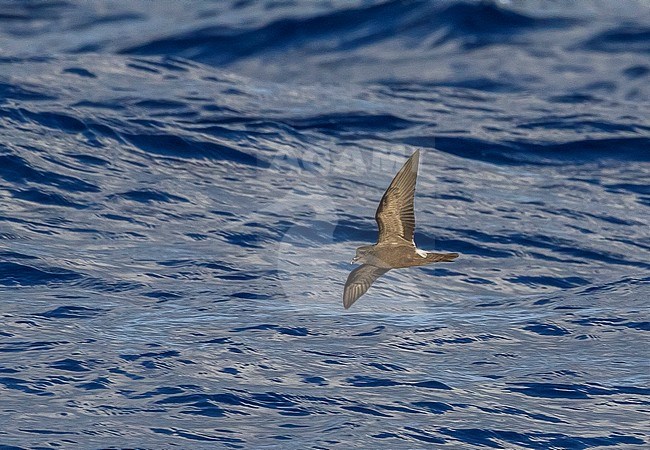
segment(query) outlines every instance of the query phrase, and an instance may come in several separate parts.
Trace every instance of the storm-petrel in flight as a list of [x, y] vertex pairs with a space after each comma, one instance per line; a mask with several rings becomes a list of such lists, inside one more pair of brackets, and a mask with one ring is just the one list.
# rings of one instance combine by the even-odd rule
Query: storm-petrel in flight
[[359, 262], [363, 264], [351, 272], [346, 282], [343, 295], [343, 304], [346, 310], [360, 297], [367, 291], [374, 281], [391, 269], [425, 265], [437, 262], [444, 262], [451, 261], [458, 257], [459, 253], [436, 253], [423, 251], [417, 248], [413, 239], [415, 225], [414, 204], [414, 198], [419, 160], [419, 150], [416, 150], [399, 171], [382, 197], [375, 215], [379, 230], [377, 244], [358, 247], [352, 263]]

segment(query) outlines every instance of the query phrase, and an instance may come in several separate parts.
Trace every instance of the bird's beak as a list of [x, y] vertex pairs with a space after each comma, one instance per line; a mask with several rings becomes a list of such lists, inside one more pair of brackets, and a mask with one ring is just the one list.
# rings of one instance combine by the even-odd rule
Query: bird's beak
[[358, 261], [358, 257], [356, 256], [351, 260], [350, 264], [353, 264], [357, 262]]

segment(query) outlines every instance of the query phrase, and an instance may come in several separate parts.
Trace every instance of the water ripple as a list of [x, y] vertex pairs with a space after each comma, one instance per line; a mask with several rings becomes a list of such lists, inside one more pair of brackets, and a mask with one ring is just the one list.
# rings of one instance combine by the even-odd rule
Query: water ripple
[[[518, 2], [445, 1], [295, 2], [199, 1], [191, 6], [178, 2], [0, 2], [0, 136], [0, 384], [3, 448], [156, 448], [338, 448], [644, 448], [649, 446], [647, 352], [650, 252], [648, 166], [648, 7], [641, 2], [554, 7]], [[389, 272], [348, 312], [340, 306], [341, 290], [356, 246], [376, 240], [375, 207], [403, 159], [418, 148], [422, 154], [416, 199], [416, 243], [424, 249], [462, 253], [455, 263]]]

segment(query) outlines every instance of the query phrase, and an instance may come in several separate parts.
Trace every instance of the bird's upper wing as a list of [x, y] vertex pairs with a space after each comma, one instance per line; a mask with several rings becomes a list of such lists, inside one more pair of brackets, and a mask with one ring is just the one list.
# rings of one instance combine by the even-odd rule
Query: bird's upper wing
[[413, 235], [415, 226], [414, 199], [419, 160], [419, 149], [414, 152], [397, 174], [384, 194], [377, 209], [375, 216], [379, 229], [378, 242], [399, 242], [403, 240], [411, 244], [413, 240]]
[[374, 281], [375, 281], [382, 275], [389, 271], [391, 269], [382, 268], [368, 264], [364, 264], [353, 270], [349, 275], [344, 288], [343, 301], [344, 308], [347, 309], [360, 297], [367, 291]]

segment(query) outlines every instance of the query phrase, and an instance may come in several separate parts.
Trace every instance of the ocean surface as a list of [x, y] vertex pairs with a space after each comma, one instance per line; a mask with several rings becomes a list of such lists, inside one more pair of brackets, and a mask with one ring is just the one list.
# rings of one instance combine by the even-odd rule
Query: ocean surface
[[[650, 449], [650, 6], [649, 2], [423, 1], [80, 1], [0, 1], [0, 449], [188, 448], [369, 449]], [[375, 207], [396, 171], [416, 148], [422, 152], [416, 199], [416, 243], [423, 249], [461, 253], [456, 262], [392, 272], [383, 277], [347, 312], [342, 307], [342, 291], [356, 247], [376, 241]]]

